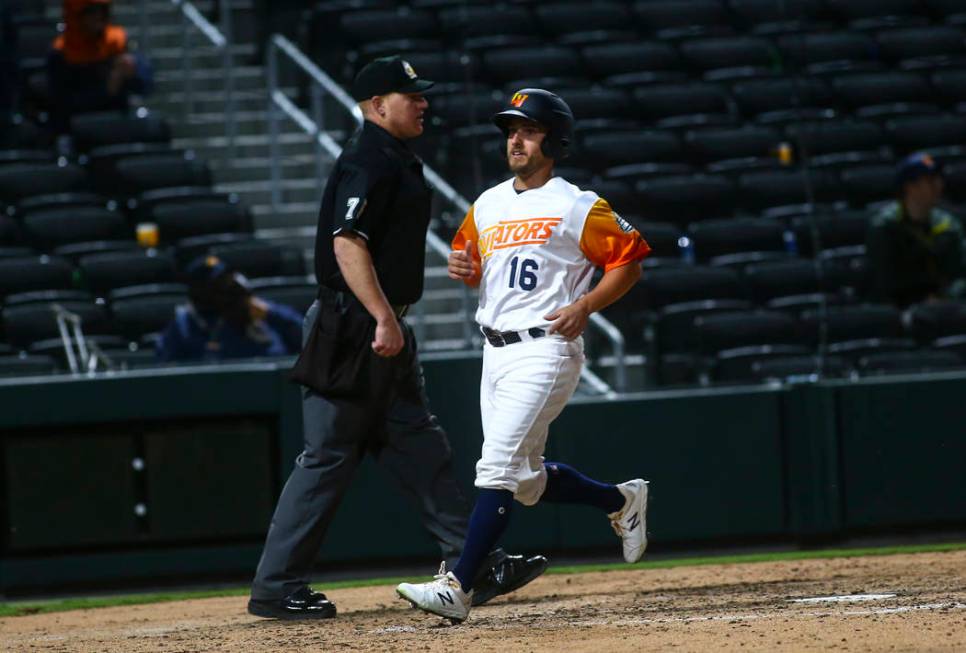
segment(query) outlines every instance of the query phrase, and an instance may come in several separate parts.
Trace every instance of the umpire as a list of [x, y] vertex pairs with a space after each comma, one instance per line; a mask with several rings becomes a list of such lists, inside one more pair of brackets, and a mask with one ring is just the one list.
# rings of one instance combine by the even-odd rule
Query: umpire
[[[320, 284], [318, 298], [305, 315], [302, 352], [291, 377], [303, 386], [304, 447], [280, 496], [254, 580], [247, 611], [258, 616], [294, 619], [335, 617], [335, 604], [308, 586], [309, 573], [336, 510], [363, 456], [369, 452], [386, 468], [403, 491], [417, 503], [423, 525], [439, 543], [444, 560], [454, 563], [463, 548], [470, 509], [453, 475], [450, 448], [446, 435], [429, 410], [412, 330], [402, 319], [410, 305], [421, 299], [423, 284], [426, 232], [430, 216], [431, 192], [423, 177], [422, 164], [404, 142], [423, 133], [423, 117], [428, 105], [422, 94], [434, 83], [420, 78], [408, 63], [397, 56], [378, 59], [363, 67], [351, 88], [366, 121], [349, 141], [330, 174], [321, 203], [315, 254], [316, 274]], [[548, 564], [544, 557], [509, 556], [499, 549], [492, 553], [477, 584], [474, 605], [519, 587], [540, 575]]]

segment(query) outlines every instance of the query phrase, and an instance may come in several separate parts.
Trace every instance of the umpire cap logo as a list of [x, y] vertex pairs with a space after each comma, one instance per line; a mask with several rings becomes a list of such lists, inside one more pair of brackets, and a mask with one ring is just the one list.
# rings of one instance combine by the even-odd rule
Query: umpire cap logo
[[522, 94], [518, 92], [514, 94], [510, 101], [511, 105], [517, 108], [520, 108], [528, 98], [528, 94]]
[[416, 79], [417, 75], [414, 69], [409, 62], [403, 60], [402, 64], [404, 71], [410, 79]]

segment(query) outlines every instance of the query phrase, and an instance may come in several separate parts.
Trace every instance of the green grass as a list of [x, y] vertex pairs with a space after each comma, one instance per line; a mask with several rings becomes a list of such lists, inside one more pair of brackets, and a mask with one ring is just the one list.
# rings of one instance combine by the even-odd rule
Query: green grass
[[[631, 569], [664, 569], [691, 566], [758, 563], [765, 562], [894, 555], [901, 554], [956, 551], [966, 549], [966, 542], [898, 546], [871, 548], [833, 549], [809, 551], [787, 551], [767, 553], [672, 559], [642, 562], [631, 565], [621, 563], [576, 565], [550, 568], [548, 574], [570, 574], [596, 572], [623, 571]], [[0, 618], [74, 610], [234, 596], [248, 596], [249, 586], [212, 590], [165, 592], [109, 596], [0, 603]], [[324, 583], [325, 590], [341, 589], [395, 584], [412, 579], [405, 577], [387, 577]]]

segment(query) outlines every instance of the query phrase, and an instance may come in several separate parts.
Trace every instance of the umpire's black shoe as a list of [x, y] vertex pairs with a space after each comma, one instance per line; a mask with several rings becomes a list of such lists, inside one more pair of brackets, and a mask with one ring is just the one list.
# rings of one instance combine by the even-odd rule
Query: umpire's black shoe
[[548, 561], [546, 557], [538, 555], [527, 558], [520, 555], [507, 555], [496, 564], [483, 571], [473, 583], [472, 606], [480, 606], [497, 596], [517, 590], [538, 577], [545, 571], [548, 565]]
[[250, 599], [248, 603], [248, 612], [253, 615], [263, 617], [283, 619], [315, 619], [332, 618], [336, 616], [336, 607], [322, 592], [316, 592], [305, 586], [283, 599], [269, 600], [262, 600]]

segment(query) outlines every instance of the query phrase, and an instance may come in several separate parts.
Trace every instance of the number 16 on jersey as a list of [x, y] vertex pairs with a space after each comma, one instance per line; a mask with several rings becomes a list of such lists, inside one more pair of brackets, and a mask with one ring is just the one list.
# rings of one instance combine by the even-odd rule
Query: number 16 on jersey
[[537, 284], [538, 279], [536, 273], [539, 268], [537, 261], [528, 258], [520, 260], [520, 256], [514, 256], [510, 262], [509, 288], [514, 288], [518, 286], [525, 291], [531, 291], [535, 289]]

